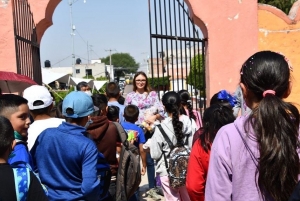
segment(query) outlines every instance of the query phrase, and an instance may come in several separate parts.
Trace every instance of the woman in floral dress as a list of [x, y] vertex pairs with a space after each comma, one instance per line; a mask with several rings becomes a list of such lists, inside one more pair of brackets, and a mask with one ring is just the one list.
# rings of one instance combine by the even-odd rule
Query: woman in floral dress
[[[138, 119], [137, 124], [141, 124], [145, 122], [151, 125], [157, 120], [159, 120], [163, 117], [164, 111], [163, 106], [159, 100], [157, 93], [155, 91], [151, 91], [146, 74], [143, 72], [137, 72], [134, 77], [133, 82], [133, 91], [127, 94], [125, 101], [125, 106], [132, 104], [132, 105], [136, 105], [139, 109], [139, 115]], [[149, 185], [150, 190], [148, 191], [148, 195], [154, 198], [158, 197], [157, 193], [157, 189], [155, 189], [156, 184], [155, 175], [155, 171], [154, 162], [149, 153], [147, 153], [147, 173]], [[155, 112], [149, 115], [149, 114], [145, 118], [145, 113], [150, 110]], [[145, 132], [145, 137], [148, 138], [150, 137]]]

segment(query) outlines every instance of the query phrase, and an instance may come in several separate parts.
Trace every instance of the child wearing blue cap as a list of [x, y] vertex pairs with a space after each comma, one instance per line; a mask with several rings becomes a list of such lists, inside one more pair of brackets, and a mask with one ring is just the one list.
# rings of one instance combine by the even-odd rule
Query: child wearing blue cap
[[31, 150], [33, 160], [37, 167], [42, 183], [48, 187], [49, 195], [49, 200], [99, 200], [100, 187], [96, 169], [98, 151], [96, 146], [93, 141], [86, 137], [86, 130], [85, 126], [88, 121], [88, 116], [94, 112], [94, 105], [91, 97], [85, 93], [80, 91], [74, 91], [67, 95], [63, 101], [62, 112], [67, 122], [64, 122], [56, 128], [49, 128], [42, 132], [37, 139], [34, 146]]

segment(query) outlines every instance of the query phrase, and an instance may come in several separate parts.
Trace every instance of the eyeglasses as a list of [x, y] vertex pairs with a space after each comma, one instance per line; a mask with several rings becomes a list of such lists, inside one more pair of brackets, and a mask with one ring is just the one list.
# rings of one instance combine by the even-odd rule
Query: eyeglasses
[[137, 82], [146, 82], [146, 80], [134, 80]]

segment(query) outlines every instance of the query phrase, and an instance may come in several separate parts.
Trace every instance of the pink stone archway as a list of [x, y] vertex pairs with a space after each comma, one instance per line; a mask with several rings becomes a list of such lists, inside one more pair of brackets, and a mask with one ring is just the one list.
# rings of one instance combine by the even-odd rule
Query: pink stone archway
[[[233, 92], [238, 84], [239, 76], [239, 69], [242, 64], [250, 55], [258, 50], [258, 34], [257, 29], [258, 25], [257, 12], [257, 2], [252, 0], [234, 0], [230, 1], [226, 0], [213, 1], [201, 0], [185, 0], [191, 12], [191, 16], [202, 31], [204, 36], [208, 38], [208, 45], [206, 51], [206, 58], [207, 70], [206, 68], [207, 94], [208, 98], [221, 89], [226, 89]], [[52, 26], [52, 17], [55, 9], [61, 0], [28, 0], [31, 6], [31, 9], [34, 14], [34, 20], [37, 25], [37, 30], [39, 43], [48, 27]], [[0, 68], [2, 70], [10, 69], [15, 72], [14, 38], [12, 30], [12, 21], [6, 20], [5, 27], [11, 26], [6, 31], [0, 30], [0, 38], [4, 35], [8, 36], [4, 39], [0, 39]], [[9, 49], [10, 54], [5, 57], [1, 49]], [[7, 12], [4, 15], [10, 19], [11, 13]], [[4, 67], [1, 63], [9, 63], [9, 67]], [[11, 5], [9, 5], [7, 11], [11, 9]], [[3, 21], [0, 19], [0, 26]], [[0, 17], [2, 16], [0, 9]]]

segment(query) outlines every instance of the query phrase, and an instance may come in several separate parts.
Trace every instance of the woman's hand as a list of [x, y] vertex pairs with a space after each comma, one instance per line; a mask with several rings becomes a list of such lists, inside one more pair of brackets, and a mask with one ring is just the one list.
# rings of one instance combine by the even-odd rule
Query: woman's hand
[[156, 121], [157, 117], [156, 115], [152, 115], [143, 121], [147, 122], [145, 123], [152, 124]]

